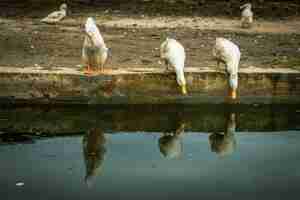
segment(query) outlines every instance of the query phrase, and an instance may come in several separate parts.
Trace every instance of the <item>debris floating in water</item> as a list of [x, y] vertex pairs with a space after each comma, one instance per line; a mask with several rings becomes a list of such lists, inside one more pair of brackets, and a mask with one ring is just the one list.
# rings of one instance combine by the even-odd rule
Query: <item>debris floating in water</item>
[[18, 182], [17, 181], [16, 186], [20, 187], [24, 186], [24, 183], [22, 182]]

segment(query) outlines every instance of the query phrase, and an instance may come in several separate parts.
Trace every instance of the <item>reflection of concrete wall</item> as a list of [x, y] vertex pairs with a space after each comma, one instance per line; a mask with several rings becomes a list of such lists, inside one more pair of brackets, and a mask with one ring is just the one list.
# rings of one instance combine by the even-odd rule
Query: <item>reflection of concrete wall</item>
[[[81, 109], [77, 107], [73, 108], [56, 108], [49, 109], [27, 108], [9, 109], [7, 110], [1, 109], [0, 122], [0, 131], [5, 132], [25, 132], [34, 134], [38, 132], [41, 133], [49, 133], [58, 134], [82, 132], [93, 127], [100, 126], [105, 132], [110, 131], [130, 131], [169, 132], [174, 130], [174, 122], [184, 118], [187, 125], [184, 131], [223, 132], [226, 121], [224, 117], [224, 107], [220, 105], [184, 106], [184, 110], [179, 105], [169, 106], [154, 106], [136, 105], [133, 107], [117, 108], [98, 111], [93, 107]], [[273, 105], [272, 107], [268, 106], [262, 106], [256, 107], [250, 106], [246, 108], [243, 105], [241, 110], [237, 109], [239, 131], [279, 131], [295, 129], [299, 126], [299, 117], [295, 110], [300, 109], [293, 106], [277, 106]]]

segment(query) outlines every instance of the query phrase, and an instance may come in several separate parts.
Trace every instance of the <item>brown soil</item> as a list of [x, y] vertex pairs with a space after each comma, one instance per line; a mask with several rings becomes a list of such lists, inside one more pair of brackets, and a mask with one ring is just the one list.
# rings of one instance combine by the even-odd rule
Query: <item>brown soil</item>
[[[256, 19], [253, 29], [240, 29], [239, 19], [235, 9], [226, 16], [217, 15], [213, 16], [220, 7], [216, 7], [209, 12], [207, 11], [201, 16], [190, 7], [180, 16], [176, 11], [177, 7], [171, 8], [171, 11], [161, 6], [161, 12], [152, 12], [143, 7], [139, 8], [136, 3], [134, 8], [129, 9], [125, 6], [103, 6], [95, 7], [86, 4], [72, 3], [71, 8], [72, 13], [61, 22], [55, 25], [42, 24], [39, 20], [53, 10], [53, 7], [44, 7], [37, 9], [33, 6], [25, 8], [16, 4], [6, 8], [0, 7], [4, 12], [0, 14], [0, 66], [24, 67], [33, 66], [46, 68], [61, 67], [80, 67], [81, 61], [81, 50], [84, 37], [81, 28], [87, 17], [91, 16], [95, 17], [106, 42], [112, 51], [112, 58], [107, 64], [106, 68], [149, 67], [163, 67], [159, 60], [159, 45], [168, 34], [175, 34], [177, 39], [184, 45], [187, 53], [186, 67], [216, 67], [216, 62], [212, 59], [211, 49], [216, 37], [226, 37], [238, 44], [242, 52], [241, 67], [247, 67], [251, 66], [264, 68], [269, 67], [287, 67], [300, 69], [300, 24], [298, 16], [287, 16], [283, 15], [275, 20], [273, 15], [267, 16], [259, 15]], [[292, 10], [296, 14], [298, 7]]]

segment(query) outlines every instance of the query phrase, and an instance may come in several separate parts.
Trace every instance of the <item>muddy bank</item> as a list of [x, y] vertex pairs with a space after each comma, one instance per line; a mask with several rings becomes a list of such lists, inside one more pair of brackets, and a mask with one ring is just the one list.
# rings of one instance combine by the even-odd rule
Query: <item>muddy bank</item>
[[[196, 1], [184, 0], [171, 1], [165, 0], [72, 0], [67, 2], [74, 13], [99, 12], [103, 11], [110, 12], [118, 15], [129, 16], [149, 15], [150, 16], [159, 16], [163, 15], [168, 16], [219, 16], [237, 17], [241, 13], [239, 8], [241, 1], [214, 0], [194, 0]], [[6, 9], [0, 15], [9, 17], [18, 16], [35, 16], [37, 13], [42, 12], [48, 9], [54, 9], [58, 6], [56, 5], [67, 1], [63, 0], [4, 0], [0, 2], [0, 7], [5, 7]], [[270, 0], [259, 1], [259, 0], [251, 1], [257, 18], [278, 19], [282, 19], [293, 16], [299, 16], [300, 4], [296, 1], [286, 1], [280, 0], [278, 1]]]
[[[97, 6], [72, 2], [70, 6], [71, 14], [61, 22], [56, 25], [44, 25], [39, 20], [56, 8], [38, 4], [25, 5], [11, 4], [4, 10], [3, 15], [0, 19], [1, 28], [0, 35], [0, 65], [12, 67], [30, 67], [34, 65], [44, 67], [68, 67], [72, 68], [77, 65], [81, 65], [81, 50], [84, 37], [81, 28], [87, 17], [91, 16], [95, 18], [107, 44], [112, 49], [112, 58], [107, 64], [106, 68], [149, 67], [163, 67], [159, 61], [159, 46], [167, 35], [174, 34], [187, 50], [187, 67], [195, 67], [200, 68], [205, 67], [216, 68], [216, 63], [212, 60], [211, 49], [216, 37], [226, 37], [239, 45], [242, 53], [241, 68], [251, 66], [263, 68], [290, 68], [299, 69], [300, 63], [299, 53], [300, 41], [300, 30], [299, 17], [296, 15], [286, 18], [279, 17], [272, 19], [257, 16], [253, 29], [241, 29], [239, 19], [239, 11], [235, 16], [227, 15], [221, 16], [213, 13], [217, 10], [223, 10], [219, 4], [224, 5], [220, 2], [216, 4], [208, 3], [207, 7], [215, 4], [216, 8], [206, 9], [212, 16], [198, 15], [184, 15], [184, 12], [176, 12], [170, 7], [170, 11], [179, 15], [169, 15], [164, 12], [164, 7], [160, 6], [162, 10], [153, 13], [158, 15], [152, 15], [141, 8], [149, 6], [153, 4], [105, 3], [96, 2]], [[179, 5], [177, 9], [185, 9]], [[13, 11], [15, 15], [8, 14]], [[127, 9], [131, 5], [136, 5]]]
[[[252, 66], [263, 68], [273, 68], [284, 67], [298, 69], [300, 65], [299, 50], [300, 35], [293, 33], [278, 34], [268, 33], [238, 33], [232, 31], [228, 32], [213, 30], [202, 30], [186, 28], [175, 28], [171, 29], [163, 28], [116, 28], [103, 26], [101, 29], [107, 44], [112, 50], [112, 59], [108, 61], [106, 68], [149, 67], [164, 67], [159, 61], [159, 47], [164, 37], [170, 33], [174, 33], [180, 42], [185, 46], [187, 54], [187, 59], [186, 66], [201, 68], [205, 67], [216, 68], [216, 63], [213, 59], [211, 53], [211, 49], [216, 37], [225, 37], [230, 39], [239, 45], [242, 53], [241, 64], [240, 68]], [[15, 21], [5, 21], [3, 25], [5, 31], [0, 31], [0, 65], [14, 67], [30, 67], [34, 65], [44, 67], [68, 67], [72, 68], [81, 64], [81, 50], [84, 37], [79, 28], [79, 24], [72, 26], [59, 25], [55, 26], [26, 23], [20, 27], [10, 25]]]
[[[214, 9], [209, 10], [213, 16], [181, 14], [169, 15], [162, 11], [152, 15], [142, 9], [143, 5], [137, 5], [131, 10], [125, 10], [122, 3], [117, 9], [117, 4], [106, 4], [102, 6], [93, 6], [86, 4], [78, 4], [74, 2], [70, 4], [72, 13], [61, 22], [55, 25], [42, 24], [39, 20], [53, 9], [39, 4], [9, 6], [0, 18], [1, 29], [0, 34], [0, 66], [4, 67], [1, 84], [1, 99], [8, 103], [76, 103], [90, 104], [107, 103], [111, 104], [128, 103], [192, 103], [207, 102], [222, 103], [226, 94], [226, 82], [224, 74], [224, 68], [216, 69], [216, 62], [212, 56], [211, 50], [216, 37], [226, 37], [239, 45], [242, 55], [240, 65], [240, 83], [239, 94], [242, 103], [299, 103], [300, 29], [298, 16], [274, 19], [261, 17], [256, 18], [253, 29], [241, 29], [239, 22], [238, 14], [221, 16], [213, 14]], [[110, 73], [94, 77], [87, 77], [82, 74], [81, 51], [84, 36], [81, 28], [88, 16], [94, 16], [107, 44], [112, 49], [112, 58], [108, 62], [105, 67]], [[165, 74], [163, 70], [165, 66], [159, 61], [159, 46], [168, 34], [174, 34], [183, 45], [187, 52], [186, 71], [190, 96], [184, 97], [178, 94], [174, 74]], [[140, 12], [133, 12], [134, 8]], [[12, 6], [15, 10], [9, 10]], [[11, 16], [9, 12], [15, 12]]]

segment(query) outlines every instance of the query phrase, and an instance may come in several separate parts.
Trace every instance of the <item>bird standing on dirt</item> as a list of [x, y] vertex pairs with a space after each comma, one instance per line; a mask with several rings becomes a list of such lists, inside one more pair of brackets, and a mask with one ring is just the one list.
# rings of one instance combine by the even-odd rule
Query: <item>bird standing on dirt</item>
[[86, 67], [85, 73], [90, 74], [95, 73], [93, 72], [98, 71], [103, 72], [104, 64], [105, 64], [109, 54], [109, 50], [106, 46], [98, 28], [93, 18], [89, 17], [86, 22], [85, 27], [85, 31], [86, 35], [84, 40], [82, 52], [82, 59], [83, 63]]
[[250, 28], [252, 26], [253, 22], [253, 13], [251, 9], [252, 6], [251, 3], [247, 3], [245, 4], [241, 6], [240, 5], [240, 9], [242, 9], [241, 18], [241, 24], [242, 28]]
[[41, 20], [41, 22], [48, 23], [55, 23], [61, 21], [65, 16], [66, 18], [67, 12], [67, 4], [63, 3], [63, 5], [62, 3], [59, 9], [59, 11], [55, 11], [51, 13], [46, 17]]
[[186, 95], [187, 94], [186, 85], [186, 81], [184, 75], [185, 54], [185, 51], [183, 46], [177, 41], [174, 39], [168, 38], [161, 44], [160, 49], [160, 56], [165, 62], [167, 71], [170, 64], [175, 70], [177, 82], [181, 88], [182, 94]]
[[229, 82], [229, 97], [232, 99], [236, 99], [236, 92], [238, 85], [238, 72], [240, 57], [240, 51], [237, 45], [236, 45], [232, 42], [224, 38], [216, 38], [216, 42], [214, 47], [213, 48], [213, 56], [216, 58], [218, 67], [220, 63], [221, 62], [225, 64], [225, 70], [228, 76]]

